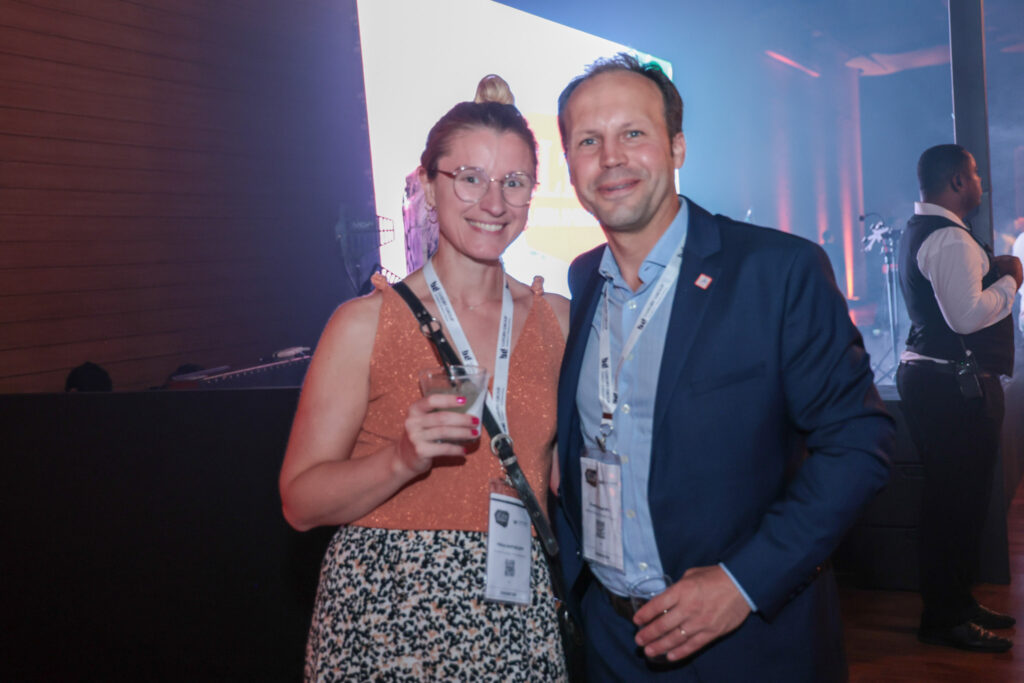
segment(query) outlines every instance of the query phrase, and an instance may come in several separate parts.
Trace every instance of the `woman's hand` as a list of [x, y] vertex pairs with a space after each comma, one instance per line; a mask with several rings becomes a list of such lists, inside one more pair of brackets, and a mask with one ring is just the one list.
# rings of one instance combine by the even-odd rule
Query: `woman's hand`
[[476, 440], [480, 435], [480, 424], [478, 418], [454, 411], [466, 404], [466, 397], [460, 396], [435, 394], [421, 399], [410, 405], [405, 424], [405, 431], [396, 451], [400, 465], [415, 475], [423, 473], [432, 466], [434, 458], [444, 456], [463, 456], [469, 451], [465, 443]]

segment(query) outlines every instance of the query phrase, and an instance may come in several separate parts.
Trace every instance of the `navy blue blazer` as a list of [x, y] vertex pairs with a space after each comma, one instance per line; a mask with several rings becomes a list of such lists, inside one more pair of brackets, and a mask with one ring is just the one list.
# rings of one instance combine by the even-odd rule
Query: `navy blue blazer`
[[[845, 671], [834, 579], [822, 566], [867, 502], [887, 482], [894, 427], [875, 388], [869, 360], [822, 249], [805, 239], [712, 215], [688, 200], [689, 224], [682, 266], [673, 303], [655, 401], [649, 501], [661, 562], [667, 574], [677, 581], [688, 568], [724, 563], [759, 608], [740, 628], [704, 649], [685, 664], [704, 680], [839, 680]], [[580, 429], [576, 395], [584, 350], [601, 292], [602, 279], [597, 271], [604, 245], [577, 258], [570, 269], [571, 323], [560, 379], [558, 414], [560, 503], [555, 515], [566, 585], [573, 589], [572, 608], [583, 617], [591, 649], [613, 670], [637, 662], [629, 623], [598, 625], [608, 614], [587, 614], [582, 578], [589, 580], [581, 555]], [[702, 274], [712, 279], [706, 290], [694, 284]]]

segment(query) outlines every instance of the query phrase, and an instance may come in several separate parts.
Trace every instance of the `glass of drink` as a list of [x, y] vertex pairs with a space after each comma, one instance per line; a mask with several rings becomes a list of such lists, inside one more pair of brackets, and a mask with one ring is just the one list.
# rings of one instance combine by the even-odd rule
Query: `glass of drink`
[[[628, 588], [628, 595], [634, 614], [649, 601], [664, 591], [673, 582], [670, 577], [665, 575], [645, 578], [631, 584]], [[667, 657], [663, 654], [655, 657], [646, 657], [649, 661], [660, 664], [668, 663]]]
[[439, 394], [462, 396], [466, 399], [464, 404], [446, 409], [456, 412], [467, 414], [481, 419], [487, 393], [488, 373], [487, 369], [479, 366], [463, 365], [453, 365], [446, 368], [432, 368], [419, 371], [419, 382], [423, 396]]

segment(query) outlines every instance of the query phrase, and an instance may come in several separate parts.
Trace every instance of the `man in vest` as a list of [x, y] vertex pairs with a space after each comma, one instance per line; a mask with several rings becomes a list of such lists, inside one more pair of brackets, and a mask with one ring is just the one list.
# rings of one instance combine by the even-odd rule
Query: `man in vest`
[[912, 324], [897, 375], [897, 384], [911, 436], [921, 457], [925, 473], [919, 538], [920, 578], [923, 609], [917, 638], [923, 642], [982, 652], [1004, 652], [1013, 642], [990, 631], [1012, 627], [1015, 619], [980, 606], [970, 591], [979, 557], [981, 533], [990, 498], [1004, 412], [1004, 397], [999, 375], [1012, 375], [1014, 347], [1011, 313], [1014, 297], [1022, 281], [1021, 261], [1013, 256], [994, 256], [972, 235], [966, 219], [981, 203], [982, 189], [975, 158], [965, 149], [952, 143], [929, 148], [921, 155], [917, 169], [921, 198], [908, 222], [899, 247], [900, 283]]

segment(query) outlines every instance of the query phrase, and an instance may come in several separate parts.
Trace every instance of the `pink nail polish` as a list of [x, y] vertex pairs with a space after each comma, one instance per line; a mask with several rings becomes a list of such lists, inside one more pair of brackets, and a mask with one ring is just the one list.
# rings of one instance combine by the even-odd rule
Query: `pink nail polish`
[[475, 425], [479, 424], [480, 422], [479, 418], [475, 417], [472, 417], [472, 424]]
[[462, 405], [466, 403], [466, 399], [464, 396], [460, 396], [456, 398], [456, 400], [457, 404]]
[[472, 434], [474, 437], [479, 435], [479, 430], [477, 429], [472, 429]]

